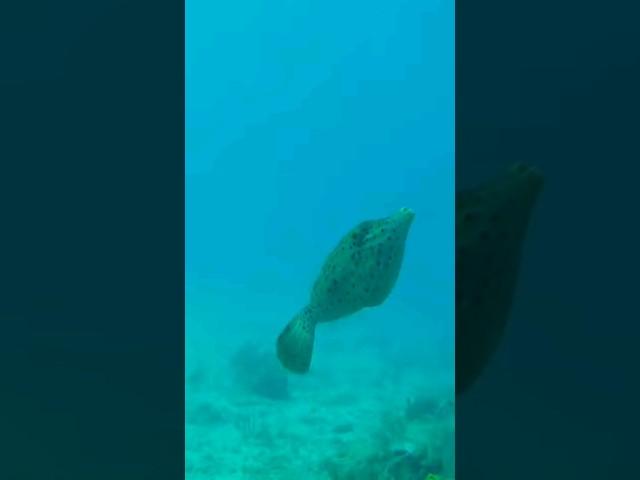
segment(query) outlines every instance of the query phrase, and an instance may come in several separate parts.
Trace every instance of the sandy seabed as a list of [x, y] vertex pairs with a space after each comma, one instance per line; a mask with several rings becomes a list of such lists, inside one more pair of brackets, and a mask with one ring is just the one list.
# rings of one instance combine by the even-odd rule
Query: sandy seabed
[[[362, 479], [377, 478], [381, 480], [423, 480], [431, 473], [443, 478], [453, 478], [453, 400], [452, 389], [426, 382], [418, 370], [399, 372], [388, 368], [373, 351], [361, 351], [357, 354], [341, 354], [339, 364], [323, 363], [322, 368], [303, 377], [287, 376], [287, 398], [269, 398], [251, 391], [229, 375], [229, 356], [209, 365], [206, 370], [194, 370], [188, 375], [187, 392], [187, 415], [186, 464], [188, 480], [243, 480], [247, 479], [282, 480], [296, 479], [319, 480]], [[427, 459], [436, 471], [425, 472], [426, 466], [416, 467], [413, 475], [400, 465], [412, 457]], [[377, 473], [370, 473], [363, 464], [381, 463]]]

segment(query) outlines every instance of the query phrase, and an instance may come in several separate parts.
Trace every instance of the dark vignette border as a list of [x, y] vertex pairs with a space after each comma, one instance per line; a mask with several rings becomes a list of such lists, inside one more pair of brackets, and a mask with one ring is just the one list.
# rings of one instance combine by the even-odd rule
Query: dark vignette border
[[637, 183], [640, 176], [640, 31], [637, 27], [640, 10], [633, 2], [536, 1], [530, 2], [456, 0], [456, 180], [459, 188], [490, 177], [515, 160], [534, 164], [545, 172], [546, 182], [527, 241], [515, 305], [503, 343], [476, 386], [456, 402], [457, 478], [476, 480], [562, 478], [629, 478], [635, 475], [639, 396], [637, 367], [640, 327], [637, 303], [638, 268]]
[[3, 384], [0, 400], [0, 477], [8, 479], [74, 479], [183, 478], [184, 466], [184, 2], [106, 1], [10, 2], [0, 8], [0, 203], [2, 210], [0, 274], [0, 362]]

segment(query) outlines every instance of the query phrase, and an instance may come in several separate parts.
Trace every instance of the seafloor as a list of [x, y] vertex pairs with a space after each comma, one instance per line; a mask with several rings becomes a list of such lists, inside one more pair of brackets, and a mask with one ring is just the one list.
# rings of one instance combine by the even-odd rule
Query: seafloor
[[[187, 314], [187, 409], [186, 466], [187, 480], [398, 480], [453, 479], [454, 440], [453, 375], [443, 370], [440, 362], [405, 358], [379, 340], [356, 334], [365, 331], [367, 318], [353, 318], [354, 327], [342, 328], [319, 327], [312, 371], [304, 376], [287, 375], [280, 367], [273, 352], [275, 325], [265, 314], [259, 328], [255, 314], [233, 308], [230, 301], [228, 305], [193, 306]], [[235, 316], [234, 322], [222, 322], [226, 315]], [[280, 318], [280, 306], [269, 311]]]

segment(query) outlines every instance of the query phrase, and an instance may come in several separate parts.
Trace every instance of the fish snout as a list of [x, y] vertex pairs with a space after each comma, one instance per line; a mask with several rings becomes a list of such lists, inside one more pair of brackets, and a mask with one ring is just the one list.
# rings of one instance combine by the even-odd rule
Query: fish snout
[[407, 207], [404, 207], [399, 210], [398, 215], [402, 218], [409, 221], [412, 221], [415, 216], [415, 212], [411, 209]]
[[415, 212], [411, 209], [406, 207], [403, 207], [390, 217], [391, 223], [393, 224], [402, 231], [407, 232], [412, 224], [413, 220], [415, 216]]
[[524, 184], [530, 189], [536, 192], [540, 190], [544, 183], [544, 178], [541, 171], [537, 168], [523, 163], [516, 163], [509, 168], [509, 173], [516, 182]]

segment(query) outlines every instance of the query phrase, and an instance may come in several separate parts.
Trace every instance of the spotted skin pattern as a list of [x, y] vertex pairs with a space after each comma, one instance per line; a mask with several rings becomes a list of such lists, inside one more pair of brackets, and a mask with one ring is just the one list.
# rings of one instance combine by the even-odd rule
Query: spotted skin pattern
[[477, 188], [458, 192], [456, 200], [456, 392], [462, 393], [473, 384], [499, 344], [505, 329], [517, 282], [522, 249], [532, 211], [543, 185], [543, 178], [539, 171], [522, 164], [516, 164], [501, 176]]
[[377, 306], [383, 303], [391, 292], [398, 278], [404, 255], [406, 239], [414, 217], [413, 211], [404, 207], [391, 216], [376, 220], [370, 220], [362, 222], [345, 235], [327, 258], [311, 290], [309, 302], [288, 324], [278, 338], [277, 351], [281, 363], [288, 369], [297, 373], [305, 373], [309, 369], [313, 347], [315, 328], [318, 323], [334, 321], [355, 313], [364, 308]]

